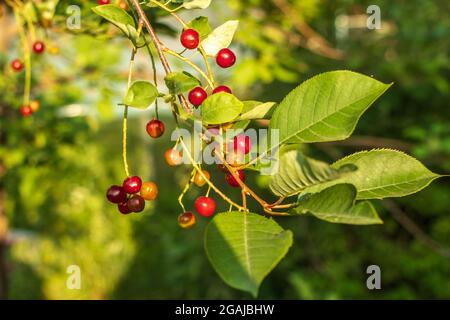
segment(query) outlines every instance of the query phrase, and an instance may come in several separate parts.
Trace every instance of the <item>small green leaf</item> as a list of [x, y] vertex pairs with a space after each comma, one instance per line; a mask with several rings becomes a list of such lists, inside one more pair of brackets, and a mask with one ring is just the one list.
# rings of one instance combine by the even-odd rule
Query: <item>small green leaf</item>
[[275, 110], [276, 106], [275, 102], [269, 102], [263, 103], [256, 101], [244, 101], [244, 107], [242, 111], [242, 115], [238, 118], [241, 120], [265, 119], [270, 119], [274, 110]]
[[333, 71], [318, 75], [304, 82], [285, 97], [274, 112], [270, 125], [270, 129], [279, 129], [280, 144], [287, 143], [307, 143], [343, 140], [350, 136], [362, 114], [369, 108], [371, 104], [389, 88], [391, 84], [385, 84], [364, 75], [348, 71]]
[[271, 176], [270, 188], [275, 195], [287, 197], [297, 194], [308, 188], [325, 185], [331, 181], [335, 181], [349, 171], [357, 169], [354, 167], [333, 168], [327, 163], [306, 157], [301, 153], [297, 146], [285, 146], [280, 149], [278, 159], [279, 163], [277, 172]]
[[243, 108], [243, 103], [231, 94], [222, 92], [210, 96], [202, 103], [201, 110], [202, 120], [204, 124], [220, 124], [233, 121], [238, 117], [241, 112]]
[[190, 21], [188, 24], [189, 27], [196, 30], [199, 34], [201, 40], [205, 39], [210, 33], [212, 29], [211, 28], [208, 21], [208, 17], [202, 16], [200, 16]]
[[166, 85], [171, 93], [175, 95], [181, 94], [190, 90], [200, 85], [200, 81], [189, 73], [184, 71], [182, 72], [173, 72], [169, 74], [165, 77], [165, 81]]
[[185, 2], [184, 0], [183, 7], [186, 9], [204, 9], [208, 7], [211, 3], [212, 0], [186, 0]]
[[133, 107], [141, 109], [145, 109], [155, 101], [158, 96], [158, 90], [154, 85], [147, 81], [135, 81], [128, 90], [124, 99], [124, 104]]
[[381, 224], [382, 222], [375, 209], [369, 201], [365, 201], [354, 204], [357, 192], [355, 187], [350, 184], [338, 184], [322, 191], [319, 193], [299, 197], [298, 206], [293, 210], [299, 214], [310, 213], [318, 218], [329, 222], [359, 225]]
[[236, 212], [220, 213], [216, 215], [206, 228], [205, 233], [205, 249], [208, 257], [215, 270], [226, 283], [232, 287], [249, 292], [256, 298], [260, 285], [264, 279], [286, 254], [293, 242], [292, 232], [288, 230], [283, 230], [275, 221], [253, 213]]
[[102, 5], [91, 8], [96, 14], [102, 17], [110, 22], [116, 26], [128, 37], [130, 37], [130, 32], [127, 26], [131, 26], [134, 28], [136, 27], [135, 23], [132, 17], [124, 10], [115, 5], [112, 4]]
[[223, 24], [212, 31], [201, 43], [207, 55], [212, 56], [216, 55], [220, 49], [228, 47], [231, 43], [235, 32], [236, 32], [239, 22], [240, 21], [235, 20], [231, 20], [233, 21], [228, 21]]

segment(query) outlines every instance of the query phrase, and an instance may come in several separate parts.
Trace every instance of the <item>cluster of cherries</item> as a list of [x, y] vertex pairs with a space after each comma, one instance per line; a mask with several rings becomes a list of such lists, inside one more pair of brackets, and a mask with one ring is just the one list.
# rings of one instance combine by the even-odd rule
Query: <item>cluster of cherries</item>
[[[145, 200], [155, 200], [157, 192], [157, 186], [152, 182], [141, 183], [141, 178], [134, 176], [125, 179], [122, 186], [115, 185], [110, 187], [107, 192], [107, 198], [113, 203], [117, 204], [120, 212], [126, 214], [133, 212], [141, 212], [145, 206]], [[241, 160], [250, 152], [251, 146], [251, 142], [248, 136], [242, 134], [234, 137], [232, 150], [227, 150], [227, 145], [224, 146], [227, 151], [227, 162], [232, 166], [237, 166], [242, 164]], [[210, 217], [216, 212], [216, 203], [212, 198], [207, 195], [198, 197], [195, 201], [194, 206], [197, 213], [204, 217]], [[187, 49], [194, 49], [198, 48], [200, 41], [199, 33], [193, 29], [185, 29], [180, 36], [180, 43]], [[227, 68], [233, 66], [236, 61], [236, 56], [229, 48], [223, 48], [216, 54], [216, 61], [219, 66], [223, 68]], [[164, 123], [158, 119], [153, 119], [147, 123], [146, 130], [149, 136], [153, 138], [159, 138], [164, 134], [165, 128]], [[200, 86], [191, 90], [188, 95], [189, 102], [196, 108], [200, 106], [207, 97], [207, 92]], [[170, 148], [163, 153], [168, 166], [175, 166], [180, 165], [183, 161], [183, 155], [175, 148]], [[187, 211], [178, 216], [178, 224], [183, 228], [191, 228], [196, 222], [196, 216], [192, 211]], [[207, 170], [196, 171], [192, 182], [199, 187], [203, 187], [211, 177]], [[239, 187], [239, 183], [223, 164], [218, 164], [219, 169], [225, 173], [225, 179], [231, 187]], [[212, 94], [221, 92], [232, 93], [231, 89], [226, 86], [222, 85], [213, 89]], [[237, 170], [236, 172], [241, 181], [245, 181], [245, 174], [243, 170]], [[216, 126], [208, 129], [212, 132], [220, 132]], [[107, 4], [110, 0], [99, 0], [99, 4]], [[227, 129], [223, 125], [222, 129]], [[136, 194], [140, 191], [140, 195]]]
[[112, 203], [116, 204], [120, 213], [127, 214], [134, 212], [142, 212], [145, 207], [145, 200], [150, 201], [156, 199], [158, 192], [158, 186], [153, 182], [142, 182], [141, 178], [137, 176], [132, 176], [125, 179], [122, 186], [117, 185], [113, 185], [107, 190], [106, 197]]
[[[180, 40], [181, 44], [187, 49], [196, 49], [199, 45], [200, 41], [200, 37], [198, 32], [194, 29], [186, 29], [181, 33]], [[216, 62], [220, 67], [224, 68], [228, 68], [234, 65], [236, 61], [236, 56], [233, 51], [227, 48], [222, 48], [224, 49], [219, 50], [216, 56]], [[206, 91], [202, 87], [198, 86], [191, 90], [188, 95], [189, 102], [197, 108], [201, 105], [208, 95]], [[226, 86], [222, 85], [213, 89], [212, 94], [221, 92], [232, 93], [231, 89]]]
[[[35, 101], [31, 101], [28, 105], [24, 105], [19, 108], [20, 113], [23, 117], [27, 117], [30, 116], [40, 108], [40, 104], [39, 101], [33, 100]], [[32, 48], [34, 53], [37, 54], [41, 54], [44, 52], [45, 48], [45, 44], [41, 41], [36, 41], [35, 43], [34, 41]], [[23, 71], [24, 66], [23, 62], [19, 59], [14, 59], [11, 63], [11, 67], [14, 71], [19, 72]]]

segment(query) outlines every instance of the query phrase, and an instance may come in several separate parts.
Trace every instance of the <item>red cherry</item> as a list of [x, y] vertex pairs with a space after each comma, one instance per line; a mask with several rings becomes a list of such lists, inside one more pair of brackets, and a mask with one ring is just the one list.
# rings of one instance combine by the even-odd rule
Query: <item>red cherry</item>
[[122, 203], [127, 201], [127, 195], [124, 189], [120, 186], [116, 185], [112, 185], [107, 191], [106, 196], [109, 201], [116, 204]]
[[33, 45], [33, 51], [37, 54], [41, 54], [45, 49], [45, 44], [41, 41], [36, 41]]
[[197, 212], [201, 215], [205, 217], [208, 217], [214, 214], [216, 207], [215, 201], [211, 198], [205, 196], [201, 196], [196, 199], [196, 200], [194, 205]]
[[230, 67], [235, 64], [236, 60], [236, 58], [235, 54], [231, 50], [227, 48], [222, 48], [218, 53], [216, 57], [216, 61], [219, 66], [223, 68], [227, 68]]
[[199, 33], [196, 30], [192, 29], [187, 29], [182, 32], [180, 37], [180, 41], [183, 46], [188, 49], [194, 49], [198, 47], [200, 41], [199, 37]]
[[165, 131], [165, 127], [163, 122], [159, 120], [155, 119], [153, 119], [147, 123], [146, 128], [147, 133], [153, 138], [157, 138], [163, 135], [164, 131]]
[[128, 214], [132, 212], [128, 206], [128, 202], [126, 201], [118, 204], [118, 209], [120, 213], [124, 214]]
[[222, 85], [217, 87], [213, 90], [213, 92], [211, 93], [215, 94], [221, 92], [225, 92], [231, 94], [232, 94], [232, 92], [230, 88], [226, 86]]
[[144, 210], [145, 206], [145, 202], [144, 198], [139, 195], [134, 195], [127, 201], [127, 205], [130, 211], [131, 210], [133, 212], [140, 212]]
[[[226, 176], [226, 180], [229, 185], [233, 187], [239, 187], [239, 183], [238, 182], [231, 173], [227, 173]], [[245, 175], [244, 171], [240, 170], [238, 170], [237, 173], [239, 177], [242, 182], [245, 182]]]
[[142, 180], [137, 176], [132, 176], [125, 179], [122, 186], [125, 192], [129, 194], [133, 194], [139, 192], [141, 188], [142, 184]]
[[97, 1], [99, 5], [105, 5], [110, 3], [110, 0], [99, 0]]
[[240, 134], [242, 135], [238, 135], [233, 138], [234, 150], [236, 152], [240, 152], [244, 154], [248, 154], [249, 153], [251, 148], [251, 144], [250, 137], [246, 135]]
[[189, 92], [188, 98], [191, 104], [195, 106], [196, 107], [200, 106], [207, 97], [207, 93], [206, 92], [203, 88], [199, 87], [196, 87]]
[[19, 72], [23, 69], [24, 65], [23, 64], [19, 59], [16, 59], [11, 62], [11, 66], [14, 71]]
[[23, 117], [27, 117], [32, 115], [33, 111], [29, 105], [23, 105], [25, 106], [21, 106], [19, 110]]

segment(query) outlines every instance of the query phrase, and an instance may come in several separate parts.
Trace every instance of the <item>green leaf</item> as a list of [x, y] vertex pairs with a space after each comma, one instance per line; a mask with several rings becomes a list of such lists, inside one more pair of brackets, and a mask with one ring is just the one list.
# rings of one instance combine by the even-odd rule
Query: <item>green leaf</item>
[[166, 85], [171, 93], [175, 95], [184, 93], [200, 85], [200, 81], [189, 73], [184, 71], [182, 72], [173, 72], [169, 74], [165, 77], [165, 81]]
[[209, 23], [208, 17], [202, 16], [200, 16], [190, 21], [188, 24], [189, 27], [196, 30], [199, 34], [201, 40], [205, 39], [210, 33], [212, 29]]
[[359, 225], [381, 224], [382, 222], [375, 209], [369, 201], [365, 201], [354, 204], [357, 192], [356, 188], [350, 184], [338, 184], [315, 194], [299, 197], [298, 206], [293, 210], [299, 214], [310, 213], [318, 218], [329, 222]]
[[183, 7], [186, 9], [204, 9], [208, 7], [211, 3], [212, 0], [186, 0], [185, 2], [184, 0]]
[[155, 101], [158, 96], [158, 90], [154, 85], [147, 81], [135, 81], [130, 87], [127, 92], [123, 103], [129, 106], [141, 109], [145, 109]]
[[278, 171], [271, 176], [270, 188], [275, 195], [287, 197], [300, 193], [309, 187], [325, 185], [331, 181], [337, 181], [337, 179], [351, 171], [357, 168], [353, 166], [345, 166], [338, 168], [333, 168], [327, 163], [306, 157], [299, 151], [297, 146], [285, 146], [279, 150], [278, 165]]
[[215, 270], [226, 283], [232, 287], [249, 292], [256, 298], [261, 283], [270, 272], [281, 260], [285, 256], [293, 242], [292, 232], [288, 230], [283, 230], [275, 221], [253, 213], [231, 212], [217, 214], [205, 229], [205, 249], [208, 257]]
[[201, 43], [207, 55], [212, 56], [216, 55], [220, 49], [228, 47], [231, 43], [235, 32], [236, 32], [239, 22], [240, 21], [235, 20], [231, 20], [233, 21], [228, 21], [223, 24], [212, 31]]
[[96, 14], [102, 17], [110, 22], [116, 26], [128, 37], [130, 37], [130, 32], [127, 26], [131, 26], [134, 28], [136, 27], [135, 23], [132, 17], [124, 10], [115, 5], [112, 4], [102, 5], [91, 8]]
[[273, 102], [269, 102], [263, 103], [256, 101], [244, 101], [244, 107], [242, 111], [242, 115], [238, 118], [241, 120], [265, 119], [270, 119], [271, 116], [277, 105]]
[[359, 152], [351, 155], [335, 162], [332, 167], [336, 168], [350, 164], [357, 166], [358, 170], [350, 173], [339, 179], [340, 183], [350, 183], [356, 186], [358, 192], [357, 199], [381, 199], [389, 197], [400, 197], [415, 193], [421, 190], [427, 186], [435, 179], [441, 176], [430, 171], [424, 165], [414, 158], [402, 152], [388, 149], [375, 149], [375, 150]]
[[366, 76], [349, 71], [333, 71], [318, 75], [304, 82], [286, 96], [277, 108], [272, 117], [270, 128], [279, 130], [280, 143], [307, 143], [343, 140], [350, 136], [362, 114], [368, 109], [371, 104], [389, 88], [391, 84], [385, 84]]
[[222, 92], [210, 96], [202, 103], [201, 110], [202, 120], [204, 124], [220, 124], [232, 121], [238, 117], [241, 112], [243, 107], [243, 103], [231, 94]]

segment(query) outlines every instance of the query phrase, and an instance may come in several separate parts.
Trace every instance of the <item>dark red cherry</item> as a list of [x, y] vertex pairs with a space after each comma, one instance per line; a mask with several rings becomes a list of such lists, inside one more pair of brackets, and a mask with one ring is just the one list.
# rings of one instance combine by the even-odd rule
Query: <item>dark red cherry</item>
[[[233, 187], [239, 187], [239, 183], [238, 182], [231, 173], [227, 173], [226, 176], [226, 180], [229, 185]], [[242, 182], [245, 182], [245, 175], [244, 171], [240, 170], [238, 170], [237, 173], [239, 177]]]
[[226, 86], [222, 85], [217, 87], [213, 90], [213, 92], [211, 93], [215, 94], [221, 92], [225, 92], [231, 94], [232, 94], [232, 92], [230, 88]]
[[207, 93], [206, 92], [203, 88], [199, 87], [196, 87], [189, 92], [188, 97], [190, 103], [196, 107], [200, 106], [207, 97]]
[[45, 48], [45, 44], [41, 41], [36, 41], [33, 45], [33, 50], [36, 54], [40, 54], [44, 52]]
[[145, 202], [144, 198], [139, 195], [134, 195], [127, 201], [127, 205], [129, 209], [133, 212], [140, 212], [144, 210], [145, 206]]
[[222, 48], [218, 53], [216, 57], [216, 61], [219, 66], [223, 68], [227, 68], [232, 66], [236, 63], [236, 58], [235, 54], [231, 50], [227, 48]]
[[159, 120], [155, 119], [153, 119], [147, 123], [146, 128], [147, 133], [153, 138], [157, 138], [163, 135], [164, 131], [165, 131], [165, 127], [163, 122]]
[[196, 30], [192, 29], [187, 29], [182, 32], [180, 37], [180, 41], [183, 46], [188, 49], [194, 49], [198, 47], [200, 41], [200, 37], [198, 32]]
[[128, 214], [132, 212], [128, 206], [128, 202], [126, 201], [122, 203], [119, 203], [118, 205], [118, 209], [120, 213], [124, 214]]
[[201, 196], [196, 199], [196, 200], [194, 205], [197, 212], [201, 215], [205, 217], [208, 217], [214, 214], [216, 207], [215, 201], [211, 198], [205, 196]]
[[239, 152], [244, 154], [248, 154], [249, 153], [251, 148], [251, 144], [250, 137], [246, 135], [242, 134], [241, 134], [234, 137], [233, 140], [234, 151]]
[[19, 59], [16, 59], [11, 62], [11, 66], [14, 71], [19, 72], [23, 69], [24, 65], [23, 64]]
[[129, 194], [134, 194], [139, 192], [141, 188], [142, 184], [142, 180], [137, 176], [132, 176], [125, 179], [122, 186], [125, 192]]
[[112, 185], [107, 191], [106, 195], [108, 200], [113, 203], [117, 204], [121, 203], [126, 202], [127, 198], [127, 195], [124, 189], [120, 186], [116, 185]]
[[28, 105], [24, 105], [23, 107], [22, 105], [19, 109], [20, 112], [23, 117], [27, 117], [31, 116], [33, 112], [32, 108]]

